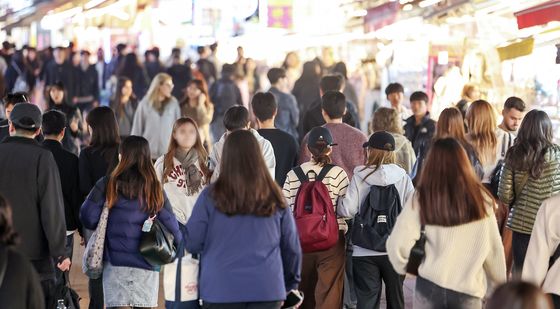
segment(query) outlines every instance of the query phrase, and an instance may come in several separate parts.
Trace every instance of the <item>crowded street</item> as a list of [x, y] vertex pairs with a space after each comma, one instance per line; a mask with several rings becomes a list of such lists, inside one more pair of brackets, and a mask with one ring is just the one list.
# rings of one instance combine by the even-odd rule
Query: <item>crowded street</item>
[[113, 309], [132, 308], [199, 309], [560, 309], [560, 0], [0, 0], [0, 309]]

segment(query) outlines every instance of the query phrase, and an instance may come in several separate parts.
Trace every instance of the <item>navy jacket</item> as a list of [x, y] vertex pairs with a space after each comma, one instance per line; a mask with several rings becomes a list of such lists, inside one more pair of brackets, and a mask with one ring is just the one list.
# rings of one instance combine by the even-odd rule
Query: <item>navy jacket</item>
[[414, 115], [408, 118], [404, 126], [405, 136], [411, 141], [414, 151], [418, 157], [421, 153], [427, 154], [427, 147], [428, 147], [435, 133], [436, 126], [436, 122], [430, 118], [429, 113], [427, 113], [424, 117], [419, 125], [416, 125], [416, 121]]
[[286, 93], [281, 91], [275, 87], [271, 87], [269, 92], [273, 94], [277, 102], [278, 107], [277, 114], [275, 121], [275, 126], [280, 129], [290, 134], [297, 139], [298, 135], [297, 127], [299, 122], [299, 109], [295, 97], [290, 93]]
[[248, 215], [227, 216], [216, 209], [214, 202], [209, 193], [213, 186], [211, 185], [202, 191], [194, 207], [193, 212], [186, 226], [185, 244], [188, 252], [201, 254], [200, 297], [205, 301], [213, 303], [255, 302], [278, 301], [284, 300], [288, 291], [297, 288], [300, 281], [302, 254], [294, 219], [289, 209], [278, 209], [275, 214], [269, 217], [259, 217]]
[[[143, 258], [139, 251], [139, 246], [142, 234], [142, 228], [144, 221], [148, 218], [149, 214], [145, 212], [137, 199], [133, 200], [128, 200], [121, 196], [109, 211], [104, 252], [104, 260], [115, 266], [124, 266], [152, 270], [157, 270]], [[107, 178], [103, 177], [96, 184], [82, 206], [80, 213], [80, 218], [84, 226], [89, 229], [93, 230], [97, 227], [104, 204], [105, 200], [105, 190]], [[167, 197], [165, 197], [165, 205], [156, 216], [160, 221], [174, 236], [174, 240], [176, 247], [182, 242], [182, 236], [176, 219], [173, 213]]]

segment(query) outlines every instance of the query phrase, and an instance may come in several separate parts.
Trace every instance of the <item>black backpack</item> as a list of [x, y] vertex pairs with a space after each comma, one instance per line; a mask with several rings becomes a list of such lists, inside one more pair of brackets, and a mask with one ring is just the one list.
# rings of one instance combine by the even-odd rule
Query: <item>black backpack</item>
[[396, 222], [397, 217], [400, 213], [402, 209], [399, 192], [394, 184], [386, 186], [371, 186], [370, 191], [354, 220], [352, 235], [352, 241], [354, 245], [364, 248], [381, 252], [386, 252], [386, 241]]

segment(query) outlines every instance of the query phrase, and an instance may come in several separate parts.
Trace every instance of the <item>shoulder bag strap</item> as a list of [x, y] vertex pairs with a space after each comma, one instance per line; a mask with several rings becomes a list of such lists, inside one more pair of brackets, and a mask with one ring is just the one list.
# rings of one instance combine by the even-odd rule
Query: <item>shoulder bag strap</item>
[[528, 170], [525, 175], [523, 177], [521, 181], [517, 187], [515, 184], [515, 172], [513, 173], [514, 191], [514, 197], [516, 201], [524, 188], [525, 187], [530, 175]]

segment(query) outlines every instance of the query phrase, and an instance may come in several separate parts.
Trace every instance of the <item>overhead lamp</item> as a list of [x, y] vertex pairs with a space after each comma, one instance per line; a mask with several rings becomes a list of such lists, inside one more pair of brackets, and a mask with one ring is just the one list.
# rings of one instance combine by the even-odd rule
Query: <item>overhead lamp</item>
[[92, 0], [88, 2], [84, 5], [84, 7], [87, 11], [88, 10], [95, 7], [104, 2], [106, 1], [104, 0]]
[[434, 5], [442, 1], [443, 0], [424, 0], [419, 3], [419, 7], [424, 8]]
[[403, 11], [411, 11], [413, 9], [413, 5], [411, 4], [407, 4], [403, 6]]

